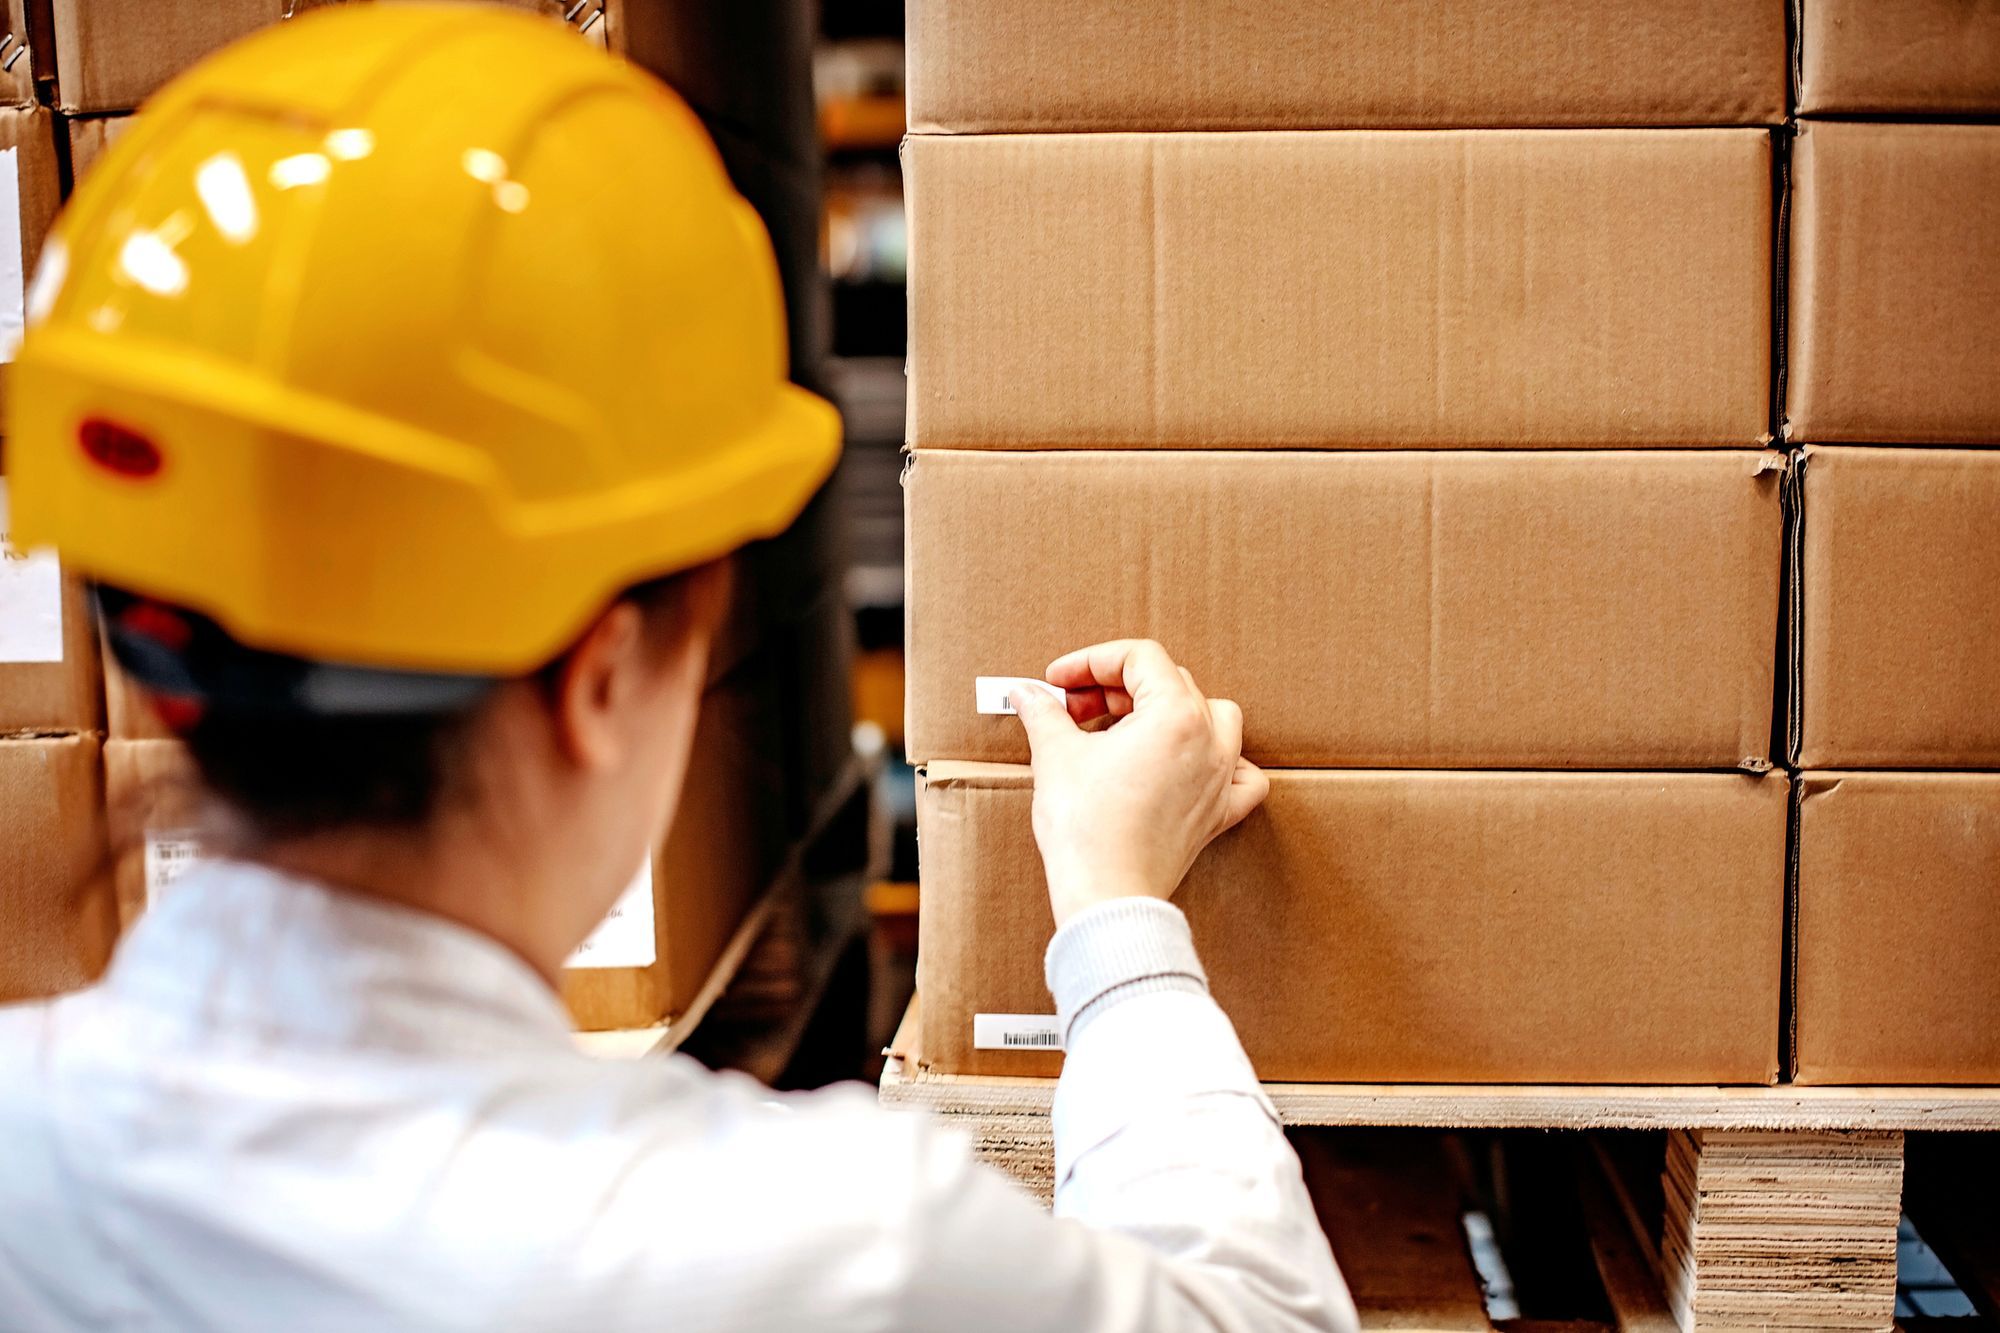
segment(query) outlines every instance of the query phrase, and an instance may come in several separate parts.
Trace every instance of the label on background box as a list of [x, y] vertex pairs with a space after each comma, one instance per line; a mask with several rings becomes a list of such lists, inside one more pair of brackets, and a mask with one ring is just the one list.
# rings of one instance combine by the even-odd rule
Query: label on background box
[[1014, 715], [1015, 710], [1008, 696], [1017, 688], [1035, 688], [1049, 695], [1059, 703], [1066, 703], [1066, 691], [1047, 682], [1033, 677], [992, 676], [975, 677], [975, 696], [977, 712], [983, 715]]
[[9, 543], [10, 535], [7, 482], [0, 477], [0, 663], [54, 663], [63, 661], [61, 566], [54, 552], [45, 550], [23, 554], [15, 552]]
[[149, 906], [156, 901], [163, 891], [202, 860], [202, 845], [195, 830], [177, 829], [159, 831], [147, 830], [144, 843], [144, 876], [146, 901]]
[[1063, 1041], [1058, 1016], [1052, 1015], [992, 1014], [978, 1013], [974, 1015], [974, 1048], [980, 1050], [1063, 1050]]
[[657, 959], [654, 891], [651, 861], [649, 857], [604, 920], [572, 955], [565, 965], [571, 968], [622, 968], [651, 966]]

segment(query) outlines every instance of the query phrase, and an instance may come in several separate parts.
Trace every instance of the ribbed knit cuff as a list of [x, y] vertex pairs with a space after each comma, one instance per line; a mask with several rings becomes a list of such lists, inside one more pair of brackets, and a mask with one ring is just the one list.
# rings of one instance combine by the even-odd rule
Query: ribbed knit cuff
[[1134, 897], [1097, 903], [1076, 914], [1052, 937], [1045, 956], [1045, 979], [1056, 1004], [1065, 1044], [1072, 1043], [1085, 1025], [1114, 1004], [1136, 995], [1166, 991], [1207, 992], [1207, 983], [1182, 912], [1165, 901]]

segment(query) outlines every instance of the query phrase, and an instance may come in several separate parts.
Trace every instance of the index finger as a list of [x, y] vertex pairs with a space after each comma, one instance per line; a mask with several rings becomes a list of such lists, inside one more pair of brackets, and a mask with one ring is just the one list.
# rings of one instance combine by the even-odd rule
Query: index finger
[[1066, 689], [1096, 687], [1125, 690], [1138, 705], [1147, 697], [1188, 692], [1188, 682], [1161, 645], [1149, 639], [1123, 639], [1097, 644], [1068, 653], [1052, 662], [1044, 675], [1050, 683]]

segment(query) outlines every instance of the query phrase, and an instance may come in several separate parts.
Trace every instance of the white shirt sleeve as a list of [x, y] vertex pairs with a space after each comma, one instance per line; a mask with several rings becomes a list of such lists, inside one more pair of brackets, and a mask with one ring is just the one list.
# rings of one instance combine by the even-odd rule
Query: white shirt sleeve
[[962, 1144], [939, 1137], [920, 1176], [921, 1214], [911, 1229], [922, 1248], [902, 1329], [1129, 1331], [1353, 1330], [1359, 1323], [1304, 1186], [1300, 1167], [1226, 1017], [1209, 996], [1183, 917], [1167, 903], [1135, 900], [1093, 906], [1065, 925], [1049, 948], [1049, 973], [1070, 1045], [1056, 1103], [1057, 1217], [1052, 1221], [999, 1175], [975, 1164]]

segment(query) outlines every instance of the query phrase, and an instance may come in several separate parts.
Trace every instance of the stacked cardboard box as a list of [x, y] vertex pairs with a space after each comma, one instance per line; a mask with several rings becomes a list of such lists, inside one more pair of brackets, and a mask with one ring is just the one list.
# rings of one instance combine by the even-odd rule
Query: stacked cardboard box
[[903, 154], [911, 220], [908, 746], [922, 763], [922, 1054], [948, 1073], [1047, 1074], [1060, 1057], [978, 1038], [979, 1016], [1046, 1012], [1039, 962], [1051, 925], [1028, 819], [1029, 786], [1017, 723], [973, 713], [973, 676], [1036, 673], [1061, 650], [1124, 634], [1161, 638], [1207, 690], [1244, 704], [1247, 754], [1273, 770], [1269, 804], [1200, 859], [1181, 895], [1215, 985], [1265, 1076], [1293, 1080], [1768, 1082], [1778, 1077], [1789, 780], [1772, 770], [1788, 460], [1773, 450], [1774, 134], [1786, 111], [1786, 15], [1782, 0], [1628, 3], [1164, 5], [1142, 19], [1112, 0], [978, 6], [916, 0], [909, 10], [911, 136]]
[[[98, 656], [86, 595], [50, 552], [9, 553], [0, 562], [0, 1001], [52, 993], [85, 982], [101, 969], [117, 930], [106, 862], [99, 748], [103, 721]], [[0, 112], [0, 377], [22, 333], [26, 286], [58, 204], [59, 184], [53, 118], [37, 104], [21, 6], [12, 5], [0, 49]], [[6, 480], [0, 462], [0, 547], [5, 545]]]
[[1939, 0], [1806, 0], [1799, 16], [1800, 119], [1794, 152], [1787, 419], [1803, 458], [1798, 584], [1796, 762], [1801, 767], [1795, 947], [1796, 1075], [1801, 1082], [2000, 1082], [2000, 562], [2000, 162], [2000, 125], [1963, 121], [2000, 115], [2000, 10]]

